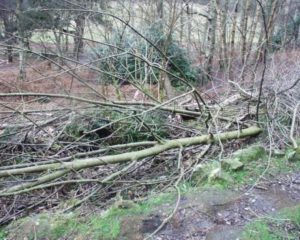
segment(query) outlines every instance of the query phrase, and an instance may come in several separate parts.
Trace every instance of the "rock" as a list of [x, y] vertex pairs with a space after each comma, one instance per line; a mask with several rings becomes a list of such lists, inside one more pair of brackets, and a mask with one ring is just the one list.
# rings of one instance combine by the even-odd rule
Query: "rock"
[[144, 233], [151, 233], [155, 231], [162, 223], [162, 221], [161, 217], [157, 215], [152, 215], [154, 216], [150, 216], [146, 219], [143, 219], [142, 222], [141, 232]]
[[212, 183], [216, 181], [224, 181], [230, 183], [234, 182], [233, 181], [232, 177], [227, 173], [223, 171], [222, 172], [221, 166], [219, 162], [213, 162], [209, 164], [200, 164], [197, 166], [195, 168], [192, 175], [192, 181], [197, 184], [201, 183], [204, 181], [208, 180], [208, 182]]
[[240, 235], [241, 235], [242, 229], [241, 227], [225, 226], [219, 226], [210, 230], [207, 235], [205, 239], [208, 240], [235, 240], [239, 239]]
[[192, 181], [195, 182], [200, 182], [206, 179], [207, 179], [207, 170], [205, 165], [203, 164], [198, 164], [193, 170], [192, 177]]
[[118, 200], [120, 201], [116, 201], [114, 204], [117, 208], [126, 209], [133, 208], [137, 206], [137, 204], [130, 200]]
[[295, 149], [289, 149], [286, 151], [285, 158], [289, 161], [293, 162], [300, 161], [300, 147], [299, 147]]
[[221, 175], [221, 168], [220, 167], [213, 169], [208, 175], [208, 179], [210, 183], [211, 181], [216, 179], [220, 177]]
[[272, 154], [276, 157], [284, 157], [285, 156], [285, 152], [281, 150], [275, 149]]
[[254, 145], [247, 148], [239, 150], [233, 153], [233, 158], [237, 158], [240, 162], [244, 162], [243, 163], [260, 159], [266, 156], [266, 152], [264, 148], [262, 146]]
[[123, 218], [121, 221], [121, 225], [120, 234], [118, 237], [119, 240], [143, 240], [144, 238], [143, 234], [141, 233], [141, 229], [142, 225], [143, 217], [139, 216], [131, 216], [129, 217]]
[[231, 176], [227, 173], [221, 170], [221, 167], [219, 167], [214, 169], [209, 173], [208, 177], [208, 181], [210, 182], [219, 181], [221, 181], [219, 180], [231, 183], [234, 182]]
[[223, 169], [228, 170], [238, 170], [243, 168], [244, 166], [244, 165], [241, 161], [240, 162], [238, 158], [234, 158], [232, 159], [225, 159], [221, 161], [221, 165]]

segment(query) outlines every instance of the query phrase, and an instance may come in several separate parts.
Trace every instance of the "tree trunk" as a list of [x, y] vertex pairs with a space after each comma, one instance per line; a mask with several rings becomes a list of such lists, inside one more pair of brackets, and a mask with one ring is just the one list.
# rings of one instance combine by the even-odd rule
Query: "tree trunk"
[[217, 20], [217, 11], [216, 7], [217, 3], [218, 0], [211, 0], [209, 5], [209, 9], [208, 28], [208, 34], [207, 38], [208, 42], [208, 51], [206, 55], [206, 65], [205, 69], [206, 71], [204, 79], [206, 81], [210, 81], [212, 78], [212, 72], [213, 62], [215, 51], [216, 36]]
[[289, 18], [289, 14], [291, 7], [291, 0], [287, 0], [286, 6], [284, 6], [285, 10], [283, 11], [285, 11], [284, 18], [284, 24], [285, 24], [284, 28], [284, 32], [281, 44], [281, 47], [284, 47], [286, 45], [289, 33], [289, 24], [290, 20]]
[[[273, 34], [274, 27], [274, 23], [279, 4], [278, 0], [269, 0], [266, 8], [264, 12], [265, 12], [266, 25], [267, 25], [266, 29], [268, 37], [268, 39], [266, 39], [264, 27], [262, 23], [262, 29], [259, 41], [259, 44], [263, 42], [269, 42], [269, 41]], [[257, 52], [256, 63], [257, 64], [262, 61], [263, 57], [263, 49], [265, 44], [262, 44], [262, 46], [258, 48]], [[257, 68], [256, 66], [255, 69]]]
[[227, 21], [228, 15], [227, 17], [228, 10], [229, 0], [225, 0], [224, 6], [224, 10], [222, 12], [221, 33], [221, 44], [220, 42], [221, 48], [221, 52], [220, 50], [221, 55], [220, 64], [220, 68], [225, 69], [227, 69], [228, 63], [228, 58], [227, 39]]
[[22, 22], [22, 14], [23, 9], [22, 8], [23, 0], [18, 0], [17, 3], [16, 9], [17, 23], [18, 38], [20, 51], [19, 54], [19, 79], [21, 80], [25, 80], [26, 76], [25, 67], [26, 57], [26, 53], [25, 34], [25, 29], [23, 29]]
[[63, 50], [62, 52], [63, 48], [62, 40], [63, 38], [62, 29], [59, 29], [59, 32], [53, 31], [53, 32], [55, 39], [55, 44], [57, 49], [58, 61], [58, 65], [60, 66], [55, 66], [59, 69], [62, 69], [60, 68], [64, 65], [63, 56]]
[[84, 34], [85, 22], [85, 18], [83, 15], [79, 15], [75, 20], [76, 27], [75, 28], [74, 46], [74, 49], [73, 54], [77, 61], [79, 60], [79, 54], [83, 52], [84, 42], [83, 44], [83, 39], [82, 39]]
[[[168, 74], [161, 70], [159, 78], [160, 84], [163, 88], [164, 88], [166, 96], [167, 99], [171, 99], [175, 96], [175, 92], [172, 86], [171, 81], [168, 75]], [[164, 23], [163, 25], [164, 17], [164, 7], [163, 0], [158, 0], [157, 4], [157, 8], [156, 8], [160, 26], [162, 34], [165, 34]], [[172, 38], [172, 31], [169, 31], [169, 33], [166, 40], [160, 41], [158, 46], [162, 52], [166, 55], [167, 55], [168, 50], [170, 42], [171, 44]], [[162, 65], [166, 70], [168, 67], [168, 63], [166, 59], [162, 59]]]
[[191, 52], [190, 46], [191, 44], [192, 25], [192, 13], [193, 9], [192, 9], [193, 7], [192, 2], [190, 3], [187, 2], [186, 4], [187, 16], [187, 25], [188, 29], [186, 30], [188, 30], [187, 35], [188, 35], [187, 44], [187, 50], [190, 55]]
[[234, 5], [233, 15], [232, 26], [230, 40], [230, 55], [228, 63], [228, 70], [229, 78], [233, 80], [233, 76], [231, 76], [232, 70], [232, 59], [235, 59], [235, 44], [236, 32], [237, 20], [237, 16], [239, 5], [239, 0], [237, 0], [235, 6]]
[[6, 47], [7, 61], [8, 63], [12, 63], [13, 61], [13, 46], [14, 40], [12, 26], [13, 24], [11, 23], [10, 16], [8, 16], [3, 18], [3, 22], [5, 33], [5, 39], [8, 39], [5, 41], [8, 46]]
[[259, 8], [259, 4], [256, 4], [255, 13], [253, 14], [255, 14], [254, 18], [252, 22], [250, 34], [248, 42], [248, 48], [246, 56], [246, 58], [245, 62], [249, 62], [251, 57], [252, 48], [254, 41], [255, 35], [256, 37], [258, 23], [259, 21], [260, 13]]

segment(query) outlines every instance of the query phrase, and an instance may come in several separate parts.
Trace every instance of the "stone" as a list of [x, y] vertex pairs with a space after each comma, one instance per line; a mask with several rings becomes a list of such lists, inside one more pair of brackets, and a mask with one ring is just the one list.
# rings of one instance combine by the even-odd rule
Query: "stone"
[[221, 167], [220, 167], [213, 169], [208, 175], [208, 182], [220, 181], [224, 181], [230, 183], [234, 182], [231, 176], [227, 173], [221, 170]]
[[246, 162], [253, 161], [260, 159], [266, 156], [266, 152], [264, 148], [262, 146], [254, 145], [247, 148], [238, 150], [239, 151], [234, 152], [232, 157], [235, 158], [244, 163]]
[[289, 161], [293, 162], [300, 161], [300, 147], [299, 147], [295, 149], [289, 149], [286, 151], [285, 158]]
[[239, 170], [243, 168], [244, 166], [244, 165], [241, 161], [240, 162], [238, 158], [232, 158], [234, 159], [229, 158], [231, 159], [225, 159], [221, 161], [221, 165], [223, 169], [228, 170]]

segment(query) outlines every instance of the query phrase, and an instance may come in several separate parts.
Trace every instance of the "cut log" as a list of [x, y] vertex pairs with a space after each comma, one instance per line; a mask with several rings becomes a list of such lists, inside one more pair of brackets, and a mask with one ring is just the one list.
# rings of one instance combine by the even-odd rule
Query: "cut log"
[[161, 144], [142, 150], [119, 154], [100, 157], [96, 157], [84, 159], [76, 159], [71, 162], [60, 163], [58, 158], [56, 163], [48, 164], [29, 167], [6, 170], [0, 171], [0, 177], [5, 177], [24, 174], [27, 173], [48, 171], [65, 170], [77, 170], [94, 167], [102, 165], [122, 163], [130, 161], [134, 161], [143, 159], [150, 156], [154, 156], [171, 149], [182, 147], [186, 147], [194, 145], [205, 144], [222, 141], [226, 141], [234, 139], [241, 138], [258, 135], [262, 130], [261, 128], [254, 126], [245, 129], [227, 132], [214, 135], [210, 134], [206, 135], [193, 137], [170, 140], [165, 141]]

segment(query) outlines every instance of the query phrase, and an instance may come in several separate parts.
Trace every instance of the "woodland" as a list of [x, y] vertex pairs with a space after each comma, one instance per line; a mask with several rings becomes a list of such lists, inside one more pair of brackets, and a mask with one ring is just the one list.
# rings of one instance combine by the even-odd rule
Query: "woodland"
[[175, 239], [299, 239], [300, 233], [300, 0], [42, 0], [0, 0], [0, 240], [29, 239], [101, 239], [106, 240]]

